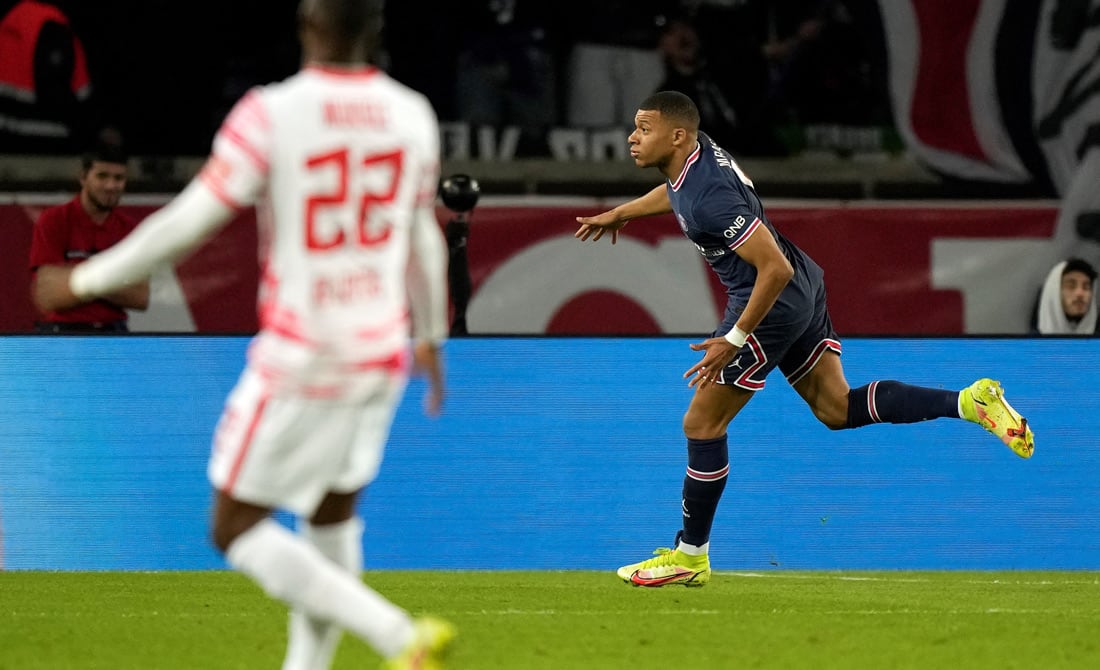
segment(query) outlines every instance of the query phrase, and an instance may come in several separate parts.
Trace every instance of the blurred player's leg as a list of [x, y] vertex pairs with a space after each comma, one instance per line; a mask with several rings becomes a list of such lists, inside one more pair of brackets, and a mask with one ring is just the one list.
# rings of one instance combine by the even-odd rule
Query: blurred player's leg
[[[325, 620], [363, 639], [385, 657], [395, 657], [413, 642], [415, 632], [412, 620], [406, 612], [366, 586], [357, 575], [351, 574], [328, 559], [316, 548], [270, 518], [265, 518], [239, 534], [221, 535], [216, 520], [215, 539], [223, 549], [230, 565], [256, 581], [267, 594], [312, 618]], [[216, 513], [218, 520], [228, 519], [227, 525], [232, 523], [232, 507], [242, 505], [220, 493]]]
[[[342, 630], [328, 621], [307, 616], [302, 610], [294, 609], [290, 614], [287, 651], [282, 670], [322, 670], [330, 667]], [[327, 558], [350, 574], [358, 578], [362, 570], [362, 548], [363, 523], [360, 518], [354, 517], [338, 523], [317, 525], [302, 520], [299, 529], [300, 535], [314, 546]]]
[[448, 622], [432, 617], [420, 617], [414, 623], [414, 635], [412, 641], [396, 656], [387, 660], [383, 665], [383, 670], [441, 670], [442, 662], [457, 635], [453, 626]]

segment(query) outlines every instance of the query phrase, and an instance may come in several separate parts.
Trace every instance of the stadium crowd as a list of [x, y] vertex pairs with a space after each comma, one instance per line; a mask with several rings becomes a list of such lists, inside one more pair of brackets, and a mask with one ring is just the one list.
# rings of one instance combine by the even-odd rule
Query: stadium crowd
[[[741, 155], [788, 155], [804, 147], [807, 127], [890, 127], [880, 20], [875, 0], [663, 0], [542, 3], [536, 0], [482, 0], [455, 4], [408, 0], [387, 4], [387, 41], [377, 60], [393, 77], [428, 95], [442, 121], [515, 128], [520, 132], [516, 156], [549, 156], [545, 131], [557, 127], [592, 129], [629, 126], [635, 100], [661, 88], [678, 90], [697, 98], [708, 132]], [[67, 81], [75, 78], [73, 67], [86, 69], [86, 85], [46, 104], [63, 106], [75, 131], [65, 141], [17, 141], [11, 134], [0, 136], [0, 153], [75, 153], [88, 141], [107, 138], [124, 141], [132, 155], [204, 155], [227, 110], [251, 87], [288, 77], [299, 65], [295, 0], [149, 2], [142, 0], [0, 0], [0, 20], [20, 5], [51, 5], [62, 13], [79, 57], [69, 68]], [[14, 50], [10, 43], [0, 42], [0, 51]]]

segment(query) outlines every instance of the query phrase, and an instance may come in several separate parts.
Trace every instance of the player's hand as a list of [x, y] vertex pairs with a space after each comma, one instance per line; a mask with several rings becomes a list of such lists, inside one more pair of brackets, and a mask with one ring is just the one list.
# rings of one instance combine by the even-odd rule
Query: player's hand
[[683, 378], [693, 377], [689, 382], [690, 387], [704, 388], [718, 381], [723, 370], [733, 359], [739, 350], [723, 337], [714, 337], [697, 344], [693, 343], [689, 346], [693, 350], [706, 352], [702, 360], [684, 373]]
[[68, 309], [78, 306], [84, 302], [72, 293], [69, 284], [69, 280], [73, 267], [58, 265], [45, 265], [39, 267], [36, 272], [33, 293], [35, 305], [43, 312], [50, 312]]
[[442, 358], [439, 348], [436, 344], [426, 341], [418, 341], [413, 346], [414, 371], [427, 376], [429, 387], [424, 398], [425, 413], [431, 416], [437, 416], [441, 413], [445, 392], [445, 385]]
[[629, 221], [619, 219], [613, 210], [589, 217], [576, 216], [576, 221], [581, 224], [574, 236], [584, 242], [591, 238], [593, 242], [600, 240], [606, 232], [610, 231], [612, 245], [617, 242], [618, 233]]

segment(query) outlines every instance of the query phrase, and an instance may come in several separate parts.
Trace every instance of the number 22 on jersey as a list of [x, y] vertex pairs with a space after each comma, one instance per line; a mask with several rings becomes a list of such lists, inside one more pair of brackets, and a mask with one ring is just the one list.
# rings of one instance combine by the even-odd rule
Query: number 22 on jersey
[[[386, 242], [391, 234], [392, 222], [377, 215], [372, 216], [372, 210], [378, 205], [387, 205], [395, 200], [402, 172], [403, 150], [398, 150], [356, 158], [346, 147], [337, 150], [308, 157], [304, 165], [309, 173], [335, 173], [334, 189], [312, 194], [306, 201], [305, 219], [307, 248], [311, 251], [322, 252], [338, 249], [350, 244], [363, 248], [369, 248]], [[347, 212], [349, 203], [355, 204], [354, 230], [350, 231], [346, 222], [339, 219]], [[381, 186], [365, 187], [367, 173], [372, 177], [382, 171]], [[321, 220], [339, 221], [337, 225], [321, 226]]]

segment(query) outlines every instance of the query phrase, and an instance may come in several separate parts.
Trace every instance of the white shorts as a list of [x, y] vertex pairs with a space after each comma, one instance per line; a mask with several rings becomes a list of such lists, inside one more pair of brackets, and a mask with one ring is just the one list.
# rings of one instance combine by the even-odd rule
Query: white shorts
[[216, 489], [242, 502], [289, 511], [301, 517], [310, 517], [328, 492], [351, 493], [369, 484], [377, 475], [394, 415], [407, 381], [404, 375], [385, 372], [370, 373], [356, 381], [360, 389], [366, 384], [367, 392], [356, 393], [354, 401], [336, 397], [314, 397], [283, 392], [273, 394], [271, 385], [253, 370], [246, 368], [237, 384], [228, 397], [216, 429], [208, 469], [209, 480]]

